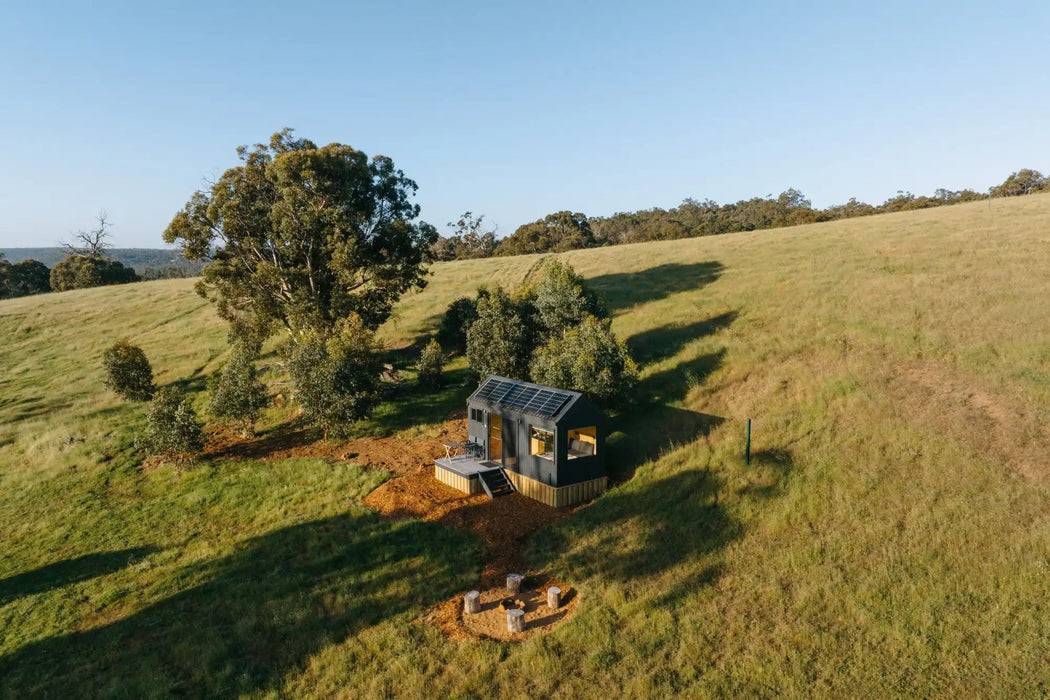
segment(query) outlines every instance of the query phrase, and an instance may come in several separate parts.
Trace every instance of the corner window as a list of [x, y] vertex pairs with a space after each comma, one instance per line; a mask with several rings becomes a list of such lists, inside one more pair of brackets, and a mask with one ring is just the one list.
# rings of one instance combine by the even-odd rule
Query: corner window
[[554, 460], [554, 436], [553, 432], [534, 427], [530, 427], [530, 454], [539, 457], [550, 460]]
[[593, 456], [596, 454], [596, 426], [573, 429], [567, 432], [568, 447], [567, 454], [568, 459]]

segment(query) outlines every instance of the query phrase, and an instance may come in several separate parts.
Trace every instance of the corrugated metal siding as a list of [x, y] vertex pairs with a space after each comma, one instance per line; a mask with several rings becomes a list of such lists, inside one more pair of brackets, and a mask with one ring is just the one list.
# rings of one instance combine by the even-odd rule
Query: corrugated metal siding
[[607, 490], [608, 484], [608, 477], [603, 477], [560, 488], [547, 485], [506, 469], [505, 472], [517, 491], [523, 495], [532, 498], [552, 507], [562, 507], [572, 505], [591, 500]]

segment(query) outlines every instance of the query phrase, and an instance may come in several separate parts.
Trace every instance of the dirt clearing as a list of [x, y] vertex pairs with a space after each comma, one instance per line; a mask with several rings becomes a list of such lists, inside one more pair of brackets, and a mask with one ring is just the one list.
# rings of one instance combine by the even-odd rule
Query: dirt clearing
[[[578, 603], [576, 591], [558, 580], [538, 575], [526, 577], [519, 592], [511, 595], [503, 584], [480, 591], [481, 612], [464, 615], [462, 595], [458, 595], [438, 606], [424, 621], [435, 624], [453, 639], [465, 639], [472, 636], [507, 641], [521, 641], [533, 635], [549, 632], [554, 626], [567, 619], [574, 613]], [[523, 632], [508, 632], [506, 610], [499, 604], [510, 596], [524, 605], [526, 627]], [[557, 586], [562, 590], [560, 606], [554, 611], [547, 606], [547, 587]]]

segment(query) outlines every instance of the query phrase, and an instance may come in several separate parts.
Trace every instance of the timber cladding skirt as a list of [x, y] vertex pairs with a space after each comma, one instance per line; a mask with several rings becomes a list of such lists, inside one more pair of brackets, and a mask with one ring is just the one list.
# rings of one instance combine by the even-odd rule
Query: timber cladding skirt
[[483, 489], [478, 478], [469, 478], [458, 474], [435, 464], [435, 479], [467, 494], [483, 493]]
[[526, 496], [532, 498], [552, 507], [561, 507], [568, 506], [591, 500], [607, 490], [608, 484], [608, 477], [603, 477], [563, 487], [554, 487], [529, 478], [506, 469], [505, 473], [517, 491]]
[[[552, 487], [509, 470], [503, 471], [519, 493], [553, 507], [561, 507], [573, 505], [591, 500], [607, 490], [608, 484], [608, 476], [562, 487]], [[470, 478], [457, 474], [435, 463], [435, 476], [437, 480], [467, 494], [484, 493], [478, 477]]]

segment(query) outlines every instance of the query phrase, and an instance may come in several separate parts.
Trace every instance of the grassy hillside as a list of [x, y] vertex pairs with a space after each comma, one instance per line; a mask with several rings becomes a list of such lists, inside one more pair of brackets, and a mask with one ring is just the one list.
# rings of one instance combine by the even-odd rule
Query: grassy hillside
[[[224, 328], [184, 280], [0, 301], [0, 630], [0, 696], [38, 693], [238, 695], [444, 696], [719, 695], [1041, 695], [1050, 687], [1050, 592], [1050, 350], [1044, 300], [1050, 297], [1050, 196], [1040, 195], [787, 229], [573, 252], [562, 256], [608, 297], [618, 331], [643, 365], [639, 400], [613, 424], [619, 487], [534, 538], [530, 562], [579, 587], [580, 609], [569, 622], [519, 645], [446, 641], [433, 626], [413, 622], [437, 599], [471, 585], [480, 563], [468, 536], [427, 524], [378, 520], [357, 502], [384, 475], [325, 461], [214, 462], [187, 472], [138, 470], [130, 449], [142, 413], [102, 391], [97, 356], [109, 338], [125, 334], [143, 345], [164, 384], [178, 381], [195, 390], [222, 362]], [[482, 283], [517, 284], [541, 261], [534, 256], [438, 264], [428, 289], [406, 298], [381, 334], [392, 345], [406, 345], [434, 330], [447, 303]], [[753, 418], [753, 462], [743, 466], [744, 424]], [[427, 431], [402, 418], [388, 430]]]

